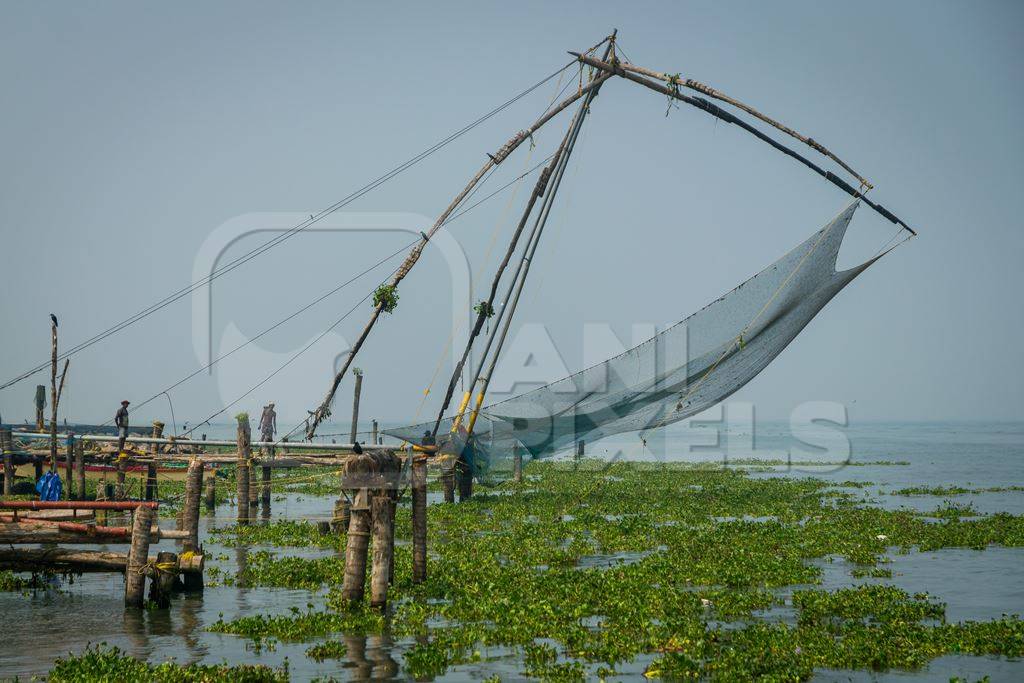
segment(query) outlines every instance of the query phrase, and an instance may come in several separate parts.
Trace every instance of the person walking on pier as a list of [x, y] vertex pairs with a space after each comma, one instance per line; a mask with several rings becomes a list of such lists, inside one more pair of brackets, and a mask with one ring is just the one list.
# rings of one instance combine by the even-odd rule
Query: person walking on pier
[[125, 444], [128, 434], [128, 427], [129, 423], [128, 416], [128, 409], [129, 401], [123, 400], [120, 407], [115, 415], [115, 425], [118, 431], [118, 455], [123, 455]]
[[[272, 402], [263, 408], [259, 426], [260, 440], [266, 442], [272, 442], [276, 433], [276, 413], [274, 409], [275, 404]], [[265, 446], [264, 450], [265, 452], [270, 448]]]

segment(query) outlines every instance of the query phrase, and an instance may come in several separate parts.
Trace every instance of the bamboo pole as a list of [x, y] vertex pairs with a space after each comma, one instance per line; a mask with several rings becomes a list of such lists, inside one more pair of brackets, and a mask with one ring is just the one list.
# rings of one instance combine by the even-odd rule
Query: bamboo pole
[[388, 589], [391, 576], [391, 566], [393, 555], [394, 521], [394, 505], [388, 492], [382, 492], [373, 496], [371, 514], [372, 518], [373, 552], [371, 574], [371, 607], [382, 609], [386, 607]]
[[362, 384], [363, 374], [359, 368], [356, 368], [352, 371], [355, 378], [353, 405], [351, 424], [350, 442], [354, 444], [357, 443], [359, 407]]
[[131, 544], [127, 562], [125, 588], [125, 606], [132, 608], [142, 608], [144, 604], [144, 595], [145, 577], [150, 541], [150, 532], [154, 516], [153, 508], [146, 507], [139, 507], [134, 514]]
[[606, 75], [617, 75], [674, 99], [703, 110], [723, 121], [734, 124], [815, 172], [852, 197], [859, 199], [883, 217], [916, 236], [917, 232], [886, 208], [870, 200], [861, 192], [851, 186], [831, 171], [827, 171], [792, 149], [778, 142], [731, 113], [706, 100], [687, 96], [679, 92], [677, 88], [670, 88], [623, 68], [619, 65], [571, 52], [583, 63], [602, 70]]
[[800, 141], [832, 160], [857, 179], [860, 184], [870, 190], [874, 186], [867, 180], [834, 154], [812, 138], [805, 136], [777, 121], [763, 114], [751, 107], [702, 82], [689, 78], [682, 79], [679, 74], [666, 74], [625, 62], [617, 64], [624, 70], [664, 81], [671, 86], [683, 86], [734, 106]]
[[412, 524], [413, 546], [413, 583], [421, 583], [426, 580], [427, 572], [427, 485], [426, 456], [410, 453], [409, 457], [413, 458], [411, 467]]
[[10, 501], [0, 501], [0, 509], [31, 510], [132, 510], [136, 508], [143, 507], [155, 509], [160, 505], [155, 502], [133, 501], [46, 501], [24, 500], [12, 500]]
[[455, 458], [446, 458], [441, 461], [441, 478], [443, 493], [443, 499], [445, 503], [455, 503], [455, 479], [456, 463]]
[[236, 477], [237, 519], [237, 524], [247, 524], [249, 520], [249, 462], [251, 458], [250, 429], [248, 415], [243, 413], [238, 416], [237, 441], [238, 447]]
[[[603, 73], [595, 77], [592, 81], [551, 108], [526, 130], [518, 133], [511, 138], [493, 155], [488, 155], [488, 160], [472, 178], [466, 186], [452, 201], [440, 215], [432, 226], [412, 250], [391, 280], [391, 287], [397, 287], [418, 261], [426, 245], [485, 175], [495, 166], [499, 164], [546, 123], [609, 78], [611, 74]], [[385, 302], [381, 301], [374, 308], [369, 320], [348, 353], [344, 363], [336, 374], [324, 399], [312, 415], [306, 437], [312, 439], [320, 423], [331, 414], [330, 406], [339, 385], [384, 309]]]
[[264, 464], [261, 468], [261, 486], [260, 495], [262, 508], [269, 512], [271, 505], [271, 493], [272, 471], [270, 465]]
[[[110, 527], [69, 522], [53, 522], [47, 523], [43, 520], [31, 520], [22, 522], [0, 522], [0, 545], [49, 544], [114, 544], [131, 542], [132, 527]], [[187, 536], [187, 532], [161, 529], [154, 525], [150, 531], [150, 541], [173, 540], [184, 540]]]
[[[259, 503], [259, 484], [257, 468], [254, 462], [250, 460], [249, 467], [249, 479], [248, 500], [250, 508], [258, 507]], [[250, 511], [250, 518], [254, 518], [254, 514]]]

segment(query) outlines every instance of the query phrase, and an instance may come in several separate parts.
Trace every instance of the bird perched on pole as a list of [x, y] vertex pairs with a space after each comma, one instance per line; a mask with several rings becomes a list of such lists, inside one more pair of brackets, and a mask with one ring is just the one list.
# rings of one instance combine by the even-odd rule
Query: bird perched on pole
[[50, 318], [54, 327], [58, 327], [58, 320], [54, 313], [50, 313]]

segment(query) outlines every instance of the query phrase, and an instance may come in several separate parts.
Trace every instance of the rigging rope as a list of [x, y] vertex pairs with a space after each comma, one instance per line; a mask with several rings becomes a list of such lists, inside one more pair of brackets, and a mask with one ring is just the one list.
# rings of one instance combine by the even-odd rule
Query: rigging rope
[[[190, 293], [262, 254], [387, 182], [494, 116], [573, 66], [570, 62], [487, 113], [357, 190], [295, 226], [211, 272], [208, 276], [202, 278], [154, 303], [122, 321], [61, 353], [57, 360], [66, 358], [99, 342], [190, 294]], [[49, 359], [0, 385], [0, 390], [7, 388], [49, 367]]]

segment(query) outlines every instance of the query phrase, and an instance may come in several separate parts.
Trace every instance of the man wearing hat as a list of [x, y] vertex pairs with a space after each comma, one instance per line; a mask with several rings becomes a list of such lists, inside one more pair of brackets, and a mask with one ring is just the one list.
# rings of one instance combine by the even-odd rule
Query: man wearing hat
[[115, 425], [118, 431], [118, 455], [123, 453], [125, 444], [128, 434], [128, 409], [129, 401], [123, 400], [120, 407], [115, 415]]

